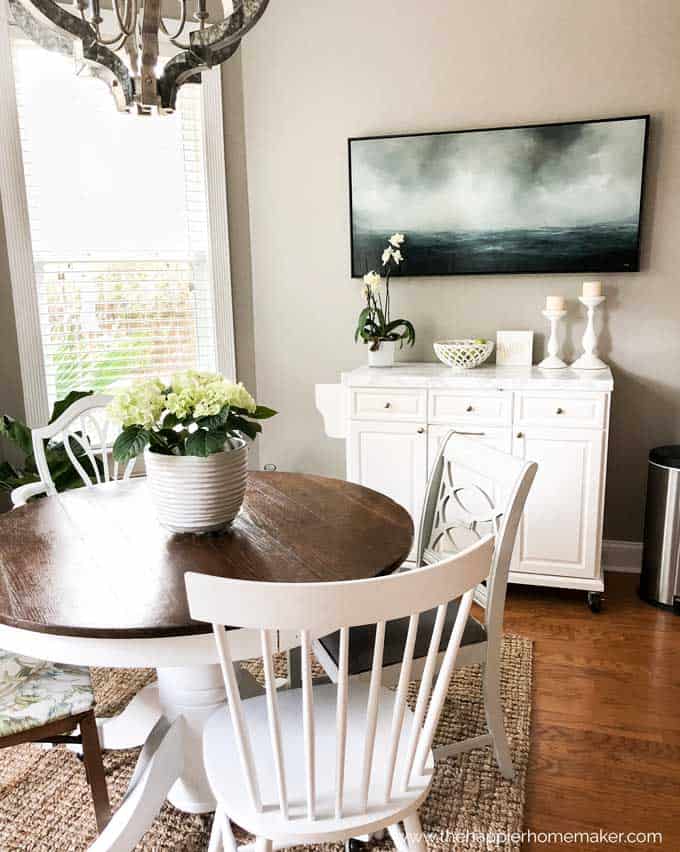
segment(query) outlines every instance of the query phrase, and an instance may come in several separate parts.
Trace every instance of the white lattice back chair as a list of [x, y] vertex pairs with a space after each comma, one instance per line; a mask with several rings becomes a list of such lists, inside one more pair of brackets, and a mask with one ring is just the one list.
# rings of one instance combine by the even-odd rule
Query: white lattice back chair
[[113, 460], [110, 449], [120, 429], [107, 416], [106, 407], [112, 399], [110, 395], [99, 394], [81, 398], [68, 407], [53, 423], [32, 430], [33, 451], [40, 481], [19, 487], [12, 492], [11, 499], [14, 506], [24, 505], [29, 498], [42, 493], [51, 496], [57, 493], [46, 458], [45, 442], [56, 439], [63, 441], [66, 454], [85, 486], [89, 487], [113, 480], [129, 478], [135, 465], [135, 458], [122, 467]]
[[[432, 779], [432, 742], [443, 708], [475, 587], [489, 573], [495, 540], [490, 536], [432, 566], [379, 578], [349, 582], [297, 584], [254, 582], [187, 573], [186, 582], [191, 616], [213, 626], [229, 704], [208, 721], [204, 735], [204, 762], [218, 807], [210, 849], [235, 848], [229, 819], [258, 837], [258, 849], [269, 852], [273, 844], [288, 845], [337, 841], [388, 827], [398, 849], [425, 850], [417, 810], [427, 795]], [[442, 625], [449, 601], [460, 599], [458, 614], [434, 688], [434, 666], [439, 650], [439, 636], [433, 638], [413, 711], [406, 702], [412, 676], [413, 652], [420, 614], [435, 607]], [[266, 695], [244, 701], [240, 699], [224, 625], [260, 630]], [[272, 655], [276, 630], [300, 632], [302, 652], [302, 688], [277, 692]], [[404, 616], [409, 619], [408, 637], [396, 692], [381, 685], [385, 623]], [[334, 630], [340, 631], [341, 657], [337, 684], [312, 684], [310, 653], [313, 639]], [[348, 646], [350, 627], [372, 624], [377, 635], [369, 682], [349, 679]], [[406, 838], [397, 825], [404, 821]]]
[[[431, 472], [420, 520], [416, 550], [416, 565], [432, 564], [489, 534], [496, 536], [496, 547], [485, 586], [477, 590], [477, 598], [485, 608], [483, 622], [470, 615], [467, 619], [457, 666], [481, 664], [483, 668], [483, 691], [488, 733], [436, 750], [437, 758], [483, 746], [493, 746], [500, 770], [506, 778], [512, 778], [514, 773], [500, 696], [500, 663], [502, 647], [504, 611], [509, 570], [521, 515], [538, 466], [451, 431], [443, 441]], [[388, 622], [385, 643], [385, 683], [397, 683], [409, 626], [406, 618]], [[375, 637], [370, 631], [360, 628], [352, 631], [350, 645], [350, 673], [365, 679]], [[317, 657], [332, 680], [337, 680], [339, 665], [339, 638], [337, 633], [320, 638], [313, 646]], [[426, 652], [438, 628], [434, 612], [423, 617], [417, 638], [414, 671], [417, 675], [426, 665]], [[456, 604], [451, 604], [440, 635], [445, 643], [457, 616]]]

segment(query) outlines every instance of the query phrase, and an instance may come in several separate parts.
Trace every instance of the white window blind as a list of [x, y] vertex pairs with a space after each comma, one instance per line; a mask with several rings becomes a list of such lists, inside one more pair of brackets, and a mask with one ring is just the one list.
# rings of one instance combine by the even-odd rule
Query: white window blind
[[218, 369], [214, 290], [210, 279], [208, 206], [201, 86], [183, 86], [176, 115], [140, 117], [118, 114], [104, 85], [98, 80], [76, 76], [71, 58], [46, 51], [21, 37], [13, 39], [13, 59], [47, 393], [50, 404], [74, 388], [101, 391], [134, 378], [156, 375], [166, 378], [179, 369]]

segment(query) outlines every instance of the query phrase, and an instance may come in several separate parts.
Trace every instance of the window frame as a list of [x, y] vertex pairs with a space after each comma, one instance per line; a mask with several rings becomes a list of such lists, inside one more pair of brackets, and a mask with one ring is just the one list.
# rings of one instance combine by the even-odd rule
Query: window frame
[[[0, 198], [4, 220], [26, 420], [29, 426], [45, 425], [50, 417], [34, 261], [12, 59], [9, 4], [0, 0], [0, 145]], [[230, 262], [221, 68], [218, 67], [202, 74], [203, 141], [206, 176], [208, 216], [209, 263], [208, 272], [213, 305], [215, 345], [218, 371], [236, 379], [236, 366]]]

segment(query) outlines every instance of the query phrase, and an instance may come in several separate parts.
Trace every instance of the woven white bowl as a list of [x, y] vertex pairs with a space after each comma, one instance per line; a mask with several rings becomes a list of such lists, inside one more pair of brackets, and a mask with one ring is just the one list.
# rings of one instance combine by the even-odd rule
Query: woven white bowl
[[490, 356], [494, 348], [494, 341], [479, 343], [471, 339], [455, 339], [449, 340], [435, 341], [433, 345], [435, 353], [443, 363], [455, 369], [469, 369], [477, 367], [484, 363]]

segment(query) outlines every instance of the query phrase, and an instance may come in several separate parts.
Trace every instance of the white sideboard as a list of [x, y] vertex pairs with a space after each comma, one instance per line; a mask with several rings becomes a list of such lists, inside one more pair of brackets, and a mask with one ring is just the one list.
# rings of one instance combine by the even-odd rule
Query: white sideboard
[[328, 436], [346, 439], [347, 478], [387, 494], [405, 507], [417, 523], [428, 475], [442, 437], [453, 429], [477, 440], [538, 463], [538, 472], [524, 513], [510, 575], [510, 582], [588, 590], [590, 605], [596, 610], [604, 586], [601, 567], [602, 527], [612, 376], [609, 370], [579, 372], [568, 369], [549, 372], [534, 368], [484, 366], [460, 374], [442, 365], [427, 363], [381, 368], [362, 367], [342, 375], [340, 384], [316, 386], [316, 399]]

